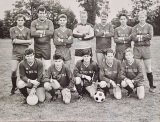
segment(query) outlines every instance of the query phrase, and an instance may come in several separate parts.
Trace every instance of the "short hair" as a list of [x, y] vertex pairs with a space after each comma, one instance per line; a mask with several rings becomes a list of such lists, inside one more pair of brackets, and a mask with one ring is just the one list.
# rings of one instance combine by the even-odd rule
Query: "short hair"
[[45, 11], [46, 13], [46, 8], [42, 5], [40, 5], [37, 10], [37, 13], [39, 13], [39, 11]]
[[58, 20], [61, 18], [65, 18], [67, 21], [67, 16], [65, 14], [61, 14], [58, 16]]
[[127, 48], [125, 51], [125, 55], [127, 52], [131, 52], [133, 55], [133, 50], [131, 48]]
[[88, 15], [87, 11], [80, 11], [80, 17], [82, 14], [86, 14], [88, 17]]
[[114, 51], [110, 48], [108, 49], [103, 53], [106, 55], [109, 53], [113, 53], [114, 55]]
[[128, 20], [128, 18], [127, 14], [123, 13], [122, 13], [118, 16], [119, 20], [122, 16], [125, 16]]
[[54, 61], [55, 60], [62, 59], [64, 62], [64, 57], [59, 53], [55, 53], [53, 56]]
[[102, 10], [101, 15], [105, 15], [108, 16], [108, 15], [107, 11], [103, 11]]
[[141, 10], [140, 12], [139, 10], [138, 16], [143, 15], [147, 16], [147, 11], [145, 10]]
[[15, 18], [16, 22], [18, 19], [19, 18], [23, 18], [25, 22], [26, 20], [26, 19], [24, 15], [22, 14], [18, 14]]
[[89, 49], [87, 49], [83, 51], [82, 56], [86, 55], [90, 55], [92, 58], [92, 51]]
[[31, 48], [26, 48], [24, 52], [25, 57], [27, 55], [34, 54], [34, 50]]

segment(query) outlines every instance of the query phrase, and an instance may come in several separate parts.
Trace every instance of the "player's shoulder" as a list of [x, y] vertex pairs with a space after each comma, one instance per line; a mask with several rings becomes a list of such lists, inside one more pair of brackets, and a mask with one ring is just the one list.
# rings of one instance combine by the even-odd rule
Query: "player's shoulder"
[[93, 25], [92, 24], [87, 22], [86, 25], [87, 25], [93, 28]]
[[25, 64], [25, 59], [21, 61], [20, 60], [19, 66], [24, 66]]
[[36, 59], [35, 57], [35, 62], [39, 65], [43, 65], [42, 61], [40, 59]]
[[121, 29], [121, 27], [119, 26], [115, 28], [115, 31], [117, 31]]
[[98, 65], [97, 62], [96, 62], [92, 60], [91, 63], [93, 66], [97, 66]]
[[65, 64], [64, 63], [62, 67], [68, 71], [68, 70], [71, 71], [69, 67]]
[[33, 25], [33, 23], [37, 23], [38, 19], [36, 19], [31, 22]]
[[146, 26], [151, 27], [153, 27], [151, 24], [147, 23], [146, 22]]
[[59, 28], [57, 28], [53, 31], [57, 32], [61, 29]]
[[138, 65], [142, 64], [141, 63], [141, 61], [136, 59], [134, 59], [134, 63]]
[[117, 65], [121, 65], [121, 63], [118, 59], [114, 58], [113, 61], [114, 64]]
[[76, 63], [76, 66], [79, 66], [83, 63], [82, 60], [78, 60]]
[[51, 23], [53, 22], [49, 19], [47, 19], [45, 20], [49, 23]]
[[17, 27], [15, 26], [13, 27], [12, 28], [11, 26], [10, 31], [16, 30]]
[[106, 24], [106, 26], [113, 27], [113, 24], [110, 22]]
[[23, 28], [27, 31], [30, 31], [30, 29], [26, 27]]

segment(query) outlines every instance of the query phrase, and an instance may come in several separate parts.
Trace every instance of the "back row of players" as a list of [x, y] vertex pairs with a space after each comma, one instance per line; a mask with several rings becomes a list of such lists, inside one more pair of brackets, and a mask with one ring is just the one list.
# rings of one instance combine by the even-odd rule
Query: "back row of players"
[[[146, 23], [147, 15], [146, 11], [140, 11], [138, 17], [140, 23], [132, 28], [127, 25], [127, 15], [121, 14], [119, 18], [121, 25], [114, 30], [113, 25], [107, 22], [108, 14], [104, 10], [101, 14], [101, 23], [97, 24], [93, 28], [91, 24], [87, 23], [87, 11], [80, 11], [80, 17], [81, 23], [77, 24], [73, 30], [66, 28], [67, 20], [67, 16], [63, 14], [58, 16], [59, 28], [54, 31], [53, 22], [46, 18], [46, 10], [42, 5], [37, 9], [38, 18], [31, 23], [31, 29], [24, 27], [25, 19], [24, 15], [20, 14], [16, 17], [17, 26], [10, 28], [10, 34], [12, 41], [13, 48], [12, 55], [12, 73], [11, 77], [12, 81], [12, 86], [11, 94], [14, 94], [18, 87], [22, 94], [26, 97], [28, 96], [27, 88], [32, 88], [30, 94], [30, 95], [36, 93], [40, 102], [45, 101], [45, 90], [51, 93], [52, 98], [54, 99], [58, 96], [55, 93], [56, 88], [62, 91], [63, 102], [69, 103], [71, 98], [71, 90], [75, 84], [77, 91], [79, 94], [79, 99], [83, 99], [83, 92], [82, 85], [88, 92], [92, 98], [96, 91], [97, 81], [99, 81], [97, 86], [104, 90], [105, 95], [109, 92], [109, 88], [113, 88], [113, 92], [116, 99], [121, 99], [121, 91], [115, 89], [123, 87], [128, 91], [128, 96], [130, 96], [135, 87], [137, 90], [137, 95], [139, 99], [143, 99], [145, 94], [144, 89], [142, 68], [140, 64], [141, 58], [144, 62], [150, 87], [149, 91], [153, 93], [155, 92], [155, 87], [153, 84], [153, 77], [151, 69], [151, 60], [150, 41], [153, 36], [153, 28], [151, 24]], [[75, 63], [76, 63], [73, 74], [69, 68], [71, 63], [71, 48], [73, 41], [73, 37], [77, 38], [75, 48]], [[96, 39], [96, 51], [97, 63], [92, 60], [92, 51], [91, 42], [95, 35]], [[51, 49], [50, 40], [53, 35], [53, 42], [56, 48], [54, 58], [54, 62], [51, 66]], [[111, 38], [113, 37], [116, 44], [116, 49], [115, 60], [113, 50], [111, 49]], [[34, 50], [28, 47], [32, 42], [30, 36], [34, 38]], [[20, 81], [17, 82], [17, 70], [19, 64]], [[134, 41], [134, 51], [131, 50], [131, 41]], [[43, 66], [44, 65], [45, 74], [43, 77]], [[43, 59], [43, 65], [41, 61], [36, 59]], [[63, 65], [64, 62], [67, 65]], [[23, 61], [23, 56], [25, 57]]]

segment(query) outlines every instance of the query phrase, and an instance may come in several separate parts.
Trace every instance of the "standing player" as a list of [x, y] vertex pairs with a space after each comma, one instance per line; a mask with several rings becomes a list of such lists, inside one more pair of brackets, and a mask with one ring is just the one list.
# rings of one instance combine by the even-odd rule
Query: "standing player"
[[45, 75], [43, 82], [45, 82], [44, 84], [44, 88], [51, 94], [52, 98], [51, 100], [55, 100], [57, 98], [57, 94], [55, 94], [55, 91], [59, 89], [61, 90], [62, 96], [64, 103], [70, 103], [71, 97], [71, 91], [70, 91], [73, 87], [74, 80], [73, 75], [71, 71], [68, 67], [63, 64], [64, 63], [64, 59], [61, 54], [55, 54], [53, 57], [54, 62], [48, 69]]
[[17, 75], [17, 71], [18, 65], [21, 60], [23, 60], [23, 55], [24, 51], [32, 42], [30, 38], [30, 30], [28, 28], [24, 27], [25, 20], [26, 20], [24, 15], [20, 14], [19, 13], [16, 17], [17, 26], [10, 28], [10, 36], [12, 40], [13, 50], [12, 48], [12, 53], [11, 68], [12, 72], [11, 75], [12, 85], [11, 94], [14, 94], [17, 89], [16, 87]]
[[74, 69], [74, 73], [76, 85], [75, 85], [77, 90], [79, 94], [79, 99], [80, 101], [83, 97], [83, 86], [89, 93], [91, 98], [92, 97], [93, 99], [95, 92], [96, 94], [96, 86], [95, 86], [98, 79], [99, 71], [97, 63], [92, 60], [92, 55], [90, 50], [87, 50], [83, 51], [83, 55], [82, 53], [83, 59], [78, 61], [77, 61], [76, 65]]
[[120, 13], [119, 18], [121, 24], [120, 27], [118, 27], [115, 29], [114, 40], [116, 44], [116, 53], [115, 55], [116, 59], [120, 60], [121, 62], [123, 61], [125, 57], [124, 54], [125, 50], [129, 47], [131, 47], [131, 37], [132, 29], [131, 27], [127, 25], [127, 20], [128, 18], [126, 14], [121, 14]]
[[54, 30], [52, 21], [46, 18], [46, 11], [45, 7], [41, 6], [40, 6], [37, 11], [38, 13], [38, 19], [37, 19], [33, 21], [32, 20], [31, 27], [31, 35], [34, 39], [34, 45], [35, 53], [35, 57], [41, 59], [43, 58], [44, 60], [44, 67], [46, 71], [48, 68], [51, 64], [50, 60], [51, 56], [51, 45], [50, 43], [51, 37], [53, 34], [53, 32]]
[[149, 85], [150, 87], [149, 92], [155, 93], [153, 92], [155, 92], [155, 88], [156, 88], [153, 84], [153, 77], [151, 67], [151, 57], [150, 42], [153, 36], [153, 29], [152, 25], [151, 25], [147, 23], [146, 24], [147, 15], [146, 11], [142, 10], [144, 11], [140, 11], [138, 15], [139, 24], [138, 24], [133, 27], [132, 35], [134, 43], [134, 58], [137, 59], [141, 60], [142, 59], [144, 61], [145, 69], [147, 73], [147, 77], [149, 81]]
[[105, 11], [104, 10], [101, 14], [101, 23], [95, 25], [94, 30], [94, 31], [96, 38], [96, 54], [98, 65], [101, 66], [102, 62], [102, 61], [104, 58], [104, 52], [109, 48], [111, 48], [111, 37], [115, 36], [114, 35], [114, 29], [112, 25], [113, 24], [107, 23], [108, 13]]
[[121, 86], [125, 88], [127, 91], [128, 89], [128, 95], [126, 96], [130, 97], [132, 92], [133, 92], [134, 87], [135, 88], [137, 89], [137, 95], [139, 99], [144, 99], [145, 93], [143, 82], [144, 80], [143, 76], [142, 67], [140, 61], [135, 60], [133, 57], [133, 50], [132, 52], [131, 48], [129, 48], [125, 50], [125, 54], [126, 62], [125, 60], [122, 64], [121, 71], [121, 75], [120, 75], [122, 82], [121, 81]]
[[121, 66], [120, 62], [116, 59], [114, 59], [114, 53], [112, 49], [108, 49], [108, 51], [106, 51], [105, 56], [105, 60], [102, 65], [102, 67], [100, 67], [100, 81], [99, 85], [102, 90], [104, 90], [105, 96], [108, 92], [109, 94], [109, 89], [113, 89], [113, 93], [115, 98], [117, 99], [121, 99], [122, 95], [121, 96], [120, 82], [119, 73], [120, 75]]
[[87, 23], [88, 16], [86, 11], [81, 11], [80, 14], [80, 18], [81, 22], [75, 26], [75, 28], [73, 30], [73, 37], [77, 38], [77, 40], [75, 48], [75, 63], [79, 60], [83, 59], [82, 58], [82, 54], [84, 50], [91, 50], [92, 53], [91, 43], [92, 45], [91, 40], [92, 40], [94, 36], [94, 32], [91, 24]]
[[71, 59], [71, 50], [70, 52], [71, 45], [73, 42], [72, 34], [72, 30], [67, 28], [66, 29], [67, 20], [67, 16], [65, 14], [61, 14], [61, 16], [60, 14], [58, 18], [60, 26], [60, 27], [54, 31], [54, 37], [53, 41], [56, 47], [56, 49], [55, 53], [60, 53], [64, 58], [64, 63], [68, 65], [68, 67], [70, 67]]
[[[25, 56], [23, 61], [21, 61], [19, 65], [19, 69], [20, 81], [18, 81], [17, 86], [25, 98], [25, 101], [24, 101], [26, 104], [26, 99], [28, 95], [37, 94], [35, 95], [37, 95], [39, 101], [42, 102], [45, 100], [45, 92], [44, 88], [42, 84], [42, 78], [43, 68], [43, 64], [40, 60], [36, 59], [35, 58], [34, 54], [34, 50], [30, 48], [27, 48], [24, 53], [24, 57]], [[28, 88], [32, 89], [31, 90], [29, 94], [28, 94], [27, 89]]]

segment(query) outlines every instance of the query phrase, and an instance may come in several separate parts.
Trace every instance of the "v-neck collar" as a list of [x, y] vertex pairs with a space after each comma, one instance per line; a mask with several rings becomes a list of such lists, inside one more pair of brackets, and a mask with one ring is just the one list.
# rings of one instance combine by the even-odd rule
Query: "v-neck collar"
[[25, 30], [24, 29], [24, 26], [21, 28], [17, 26], [17, 28], [21, 31]]
[[34, 59], [34, 62], [31, 64], [29, 64], [26, 59], [26, 63], [31, 67], [34, 65], [35, 61]]
[[43, 23], [47, 20], [46, 19], [42, 21], [38, 19], [39, 22]]
[[62, 70], [63, 66], [63, 64], [60, 70], [57, 69], [55, 65], [54, 66], [55, 70], [59, 72]]
[[64, 32], [68, 29], [67, 28], [61, 29], [63, 28], [58, 28], [63, 32]]
[[90, 64], [89, 62], [87, 66], [83, 61], [83, 65], [87, 68]]
[[126, 62], [129, 63], [127, 64], [131, 66], [134, 62], [134, 58], [132, 62]]
[[140, 26], [143, 27], [147, 24], [145, 23], [142, 25], [139, 23]]
[[125, 27], [121, 26], [120, 25], [121, 29], [125, 30], [128, 26], [126, 25]]

